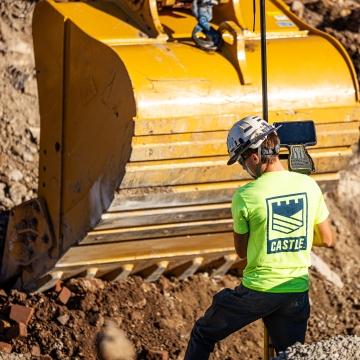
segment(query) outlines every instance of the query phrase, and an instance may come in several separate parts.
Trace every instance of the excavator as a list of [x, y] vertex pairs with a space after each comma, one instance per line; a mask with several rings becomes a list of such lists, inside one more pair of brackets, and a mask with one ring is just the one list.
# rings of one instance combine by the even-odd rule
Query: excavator
[[[260, 26], [259, 13], [253, 11], [253, 0], [220, 0], [213, 8], [212, 27], [221, 35], [221, 47], [212, 51], [203, 50], [193, 41], [193, 30], [197, 23], [188, 2], [172, 0], [41, 0], [36, 6], [33, 18], [33, 33], [41, 122], [38, 197], [11, 209], [2, 254], [1, 281], [29, 290], [44, 291], [60, 280], [81, 276], [121, 280], [132, 274], [142, 275], [146, 281], [154, 281], [164, 273], [183, 279], [201, 270], [210, 271], [212, 275], [220, 275], [243, 265], [234, 253], [230, 205], [233, 192], [251, 179], [239, 166], [227, 166], [226, 136], [233, 123], [246, 115], [262, 115]], [[317, 171], [312, 176], [325, 188], [338, 181], [338, 172], [346, 166], [359, 139], [359, 87], [354, 67], [348, 54], [336, 39], [306, 24], [292, 13], [282, 0], [266, 0], [266, 34], [269, 113], [269, 123], [314, 121], [317, 137], [317, 143], [308, 149]], [[302, 135], [294, 128], [293, 137]]]

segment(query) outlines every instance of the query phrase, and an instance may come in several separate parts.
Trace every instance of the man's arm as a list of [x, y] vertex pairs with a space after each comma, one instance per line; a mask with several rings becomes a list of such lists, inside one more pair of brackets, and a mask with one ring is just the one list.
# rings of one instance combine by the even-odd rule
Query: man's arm
[[233, 233], [234, 237], [234, 244], [237, 255], [242, 259], [246, 258], [247, 256], [247, 248], [249, 236], [249, 233], [241, 234], [235, 232]]
[[333, 247], [334, 245], [334, 240], [333, 235], [330, 224], [329, 218], [326, 219], [326, 220], [320, 223], [315, 225], [314, 240], [314, 245], [316, 246], [329, 247]]

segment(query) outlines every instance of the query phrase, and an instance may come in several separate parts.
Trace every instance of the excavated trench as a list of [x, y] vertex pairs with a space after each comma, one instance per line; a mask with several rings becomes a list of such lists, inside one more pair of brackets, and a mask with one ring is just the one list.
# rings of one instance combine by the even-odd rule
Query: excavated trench
[[[219, 278], [210, 278], [205, 272], [184, 281], [162, 277], [157, 283], [145, 283], [137, 276], [120, 283], [75, 278], [64, 285], [73, 293], [65, 304], [59, 300], [59, 295], [54, 289], [44, 294], [27, 294], [13, 290], [6, 292], [0, 291], [0, 341], [11, 345], [11, 354], [0, 353], [0, 359], [28, 359], [40, 353], [54, 359], [99, 359], [98, 349], [99, 335], [107, 319], [111, 319], [117, 327], [123, 329], [127, 337], [133, 343], [137, 359], [182, 359], [192, 324], [210, 303], [212, 295], [224, 287], [234, 287], [240, 282], [236, 273]], [[343, 286], [336, 285], [316, 269], [311, 270], [311, 295], [312, 310], [306, 342], [318, 344], [305, 347], [295, 346], [279, 359], [320, 359], [324, 358], [355, 359], [360, 357], [353, 348], [359, 349], [360, 323], [360, 267], [358, 261], [360, 253], [360, 155], [356, 153], [347, 169], [341, 173], [341, 179], [337, 187], [326, 194], [337, 242], [334, 250], [316, 249], [315, 253], [328, 264], [332, 272], [339, 277]], [[2, 212], [36, 195], [39, 140], [40, 135], [36, 84], [31, 39], [31, 16], [36, 1], [2, 0], [0, 6], [0, 207]], [[360, 5], [357, 1], [311, 0], [296, 1], [286, 0], [288, 4], [309, 23], [337, 37], [348, 50], [353, 60], [360, 79]], [[216, 348], [213, 359], [262, 359], [262, 324], [258, 322], [224, 340]], [[27, 326], [27, 336], [9, 338], [4, 326], [11, 325], [9, 313], [13, 304], [26, 305], [33, 308], [34, 312]]]

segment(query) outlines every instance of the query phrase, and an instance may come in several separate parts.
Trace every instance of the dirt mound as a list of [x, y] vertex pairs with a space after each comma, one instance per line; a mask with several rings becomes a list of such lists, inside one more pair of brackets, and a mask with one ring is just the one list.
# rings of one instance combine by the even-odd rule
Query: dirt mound
[[[97, 279], [73, 279], [64, 284], [73, 294], [66, 304], [61, 303], [58, 292], [53, 289], [44, 294], [26, 294], [12, 289], [7, 296], [0, 296], [0, 320], [10, 321], [9, 316], [12, 303], [34, 308], [34, 314], [27, 327], [28, 336], [9, 339], [0, 329], [0, 340], [12, 343], [12, 351], [30, 356], [33, 347], [39, 347], [41, 354], [48, 354], [54, 359], [98, 359], [97, 343], [105, 321], [110, 320], [126, 333], [127, 338], [135, 345], [137, 359], [147, 359], [151, 353], [165, 351], [171, 359], [182, 359], [190, 331], [195, 320], [200, 316], [210, 303], [213, 295], [224, 287], [236, 287], [239, 283], [239, 278], [231, 275], [213, 279], [203, 272], [183, 281], [163, 277], [156, 283], [145, 283], [140, 277], [132, 277], [123, 282], [108, 282]], [[309, 343], [340, 334], [344, 335], [353, 334], [360, 335], [359, 292], [354, 289], [352, 283], [356, 279], [343, 279], [346, 285], [344, 289], [338, 289], [326, 281], [317, 273], [312, 270], [312, 280], [311, 299], [313, 307], [307, 339]], [[262, 359], [262, 322], [256, 322], [218, 344], [212, 359]]]
[[[96, 343], [106, 319], [112, 320], [127, 336], [134, 345], [138, 359], [146, 359], [161, 351], [167, 352], [172, 360], [182, 358], [192, 324], [210, 303], [212, 295], [224, 287], [233, 287], [239, 284], [239, 278], [231, 275], [218, 279], [211, 279], [205, 274], [198, 274], [185, 281], [163, 278], [157, 283], [144, 283], [139, 277], [133, 277], [122, 283], [109, 283], [98, 280], [74, 279], [65, 284], [74, 293], [66, 305], [58, 301], [58, 294], [53, 289], [45, 294], [26, 294], [13, 290], [8, 294], [0, 297], [0, 340], [11, 344], [13, 352], [25, 354], [22, 358], [31, 358], [30, 354], [34, 347], [56, 359], [98, 359]], [[36, 84], [31, 39], [31, 16], [35, 1], [0, 1], [0, 165], [0, 209], [7, 209], [27, 199], [34, 197], [36, 193], [39, 138], [39, 121]], [[322, 257], [341, 278], [344, 288], [339, 288], [328, 282], [316, 271], [312, 270], [311, 296], [312, 310], [307, 337], [307, 343], [338, 335], [360, 335], [360, 267], [358, 261], [360, 250], [360, 209], [359, 202], [360, 156], [356, 155], [347, 170], [342, 173], [338, 188], [326, 195], [331, 210], [332, 222], [338, 238], [335, 250], [316, 249], [316, 253]], [[314, 0], [287, 1], [308, 22], [336, 36], [348, 50], [360, 75], [359, 5], [356, 1]], [[227, 339], [217, 346], [213, 359], [260, 359], [262, 355], [262, 324], [257, 322]], [[1, 320], [8, 321], [11, 304], [26, 305], [35, 308], [34, 315], [27, 326], [28, 336], [7, 339], [6, 332], [1, 330]], [[15, 358], [13, 354], [8, 359]]]
[[[126, 333], [128, 338], [135, 346], [138, 359], [146, 359], [151, 352], [167, 351], [171, 359], [183, 358], [189, 333], [195, 320], [210, 303], [212, 295], [224, 287], [235, 287], [240, 280], [230, 275], [220, 279], [213, 279], [202, 273], [184, 281], [162, 278], [156, 283], [145, 283], [140, 277], [133, 277], [124, 282], [106, 282], [96, 279], [72, 279], [66, 285], [73, 293], [66, 306], [58, 300], [58, 293], [53, 290], [43, 294], [27, 294], [12, 290], [7, 297], [0, 297], [0, 317], [8, 321], [11, 304], [15, 303], [35, 308], [34, 315], [28, 326], [28, 337], [12, 339], [13, 352], [29, 354], [33, 346], [38, 346], [43, 354], [48, 354], [55, 359], [96, 359], [98, 355], [96, 346], [98, 337], [106, 320], [110, 320]], [[262, 330], [259, 322], [224, 341], [218, 348], [214, 356], [215, 359], [233, 358], [260, 359], [262, 351]], [[8, 341], [5, 335], [0, 335], [0, 341]]]

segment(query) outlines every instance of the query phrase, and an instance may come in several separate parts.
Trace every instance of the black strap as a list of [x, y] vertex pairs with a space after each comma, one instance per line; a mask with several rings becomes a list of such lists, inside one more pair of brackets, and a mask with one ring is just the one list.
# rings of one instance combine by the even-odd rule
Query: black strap
[[265, 156], [274, 155], [278, 154], [280, 150], [280, 146], [278, 143], [275, 147], [271, 148], [261, 148], [261, 154]]
[[253, 32], [255, 32], [256, 16], [256, 0], [253, 0]]

